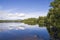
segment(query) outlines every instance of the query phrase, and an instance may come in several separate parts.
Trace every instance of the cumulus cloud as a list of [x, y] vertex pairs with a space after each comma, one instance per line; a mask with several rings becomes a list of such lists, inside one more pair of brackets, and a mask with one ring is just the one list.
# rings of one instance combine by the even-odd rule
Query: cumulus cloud
[[9, 13], [8, 16], [11, 17], [24, 17], [26, 15], [23, 13], [16, 13], [12, 14], [14, 13]]
[[2, 11], [0, 11], [0, 18], [1, 20], [6, 19], [14, 19], [12, 20], [16, 19], [20, 19], [26, 15], [23, 13], [10, 13]]
[[6, 20], [4, 19], [9, 20], [14, 20], [21, 19], [34, 18], [38, 18], [40, 16], [46, 16], [47, 15], [47, 11], [45, 12], [40, 11], [36, 12], [33, 12], [29, 13], [31, 12], [27, 13], [23, 13], [15, 12], [13, 13], [5, 11], [0, 11], [0, 20]]

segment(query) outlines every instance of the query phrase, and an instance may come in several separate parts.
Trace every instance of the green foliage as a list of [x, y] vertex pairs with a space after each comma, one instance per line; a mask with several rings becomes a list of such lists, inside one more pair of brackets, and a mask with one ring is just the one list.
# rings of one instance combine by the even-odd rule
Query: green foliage
[[20, 22], [22, 20], [0, 20], [0, 23], [7, 22]]
[[[48, 13], [47, 16], [47, 23], [49, 23], [45, 25], [53, 26], [57, 28], [59, 33], [57, 34], [60, 35], [60, 30], [59, 32], [60, 28], [60, 0], [53, 0], [55, 1], [51, 2], [50, 6], [52, 7], [50, 8]], [[54, 34], [51, 30], [50, 33], [51, 35], [55, 35]], [[50, 30], [49, 27], [48, 30]], [[60, 36], [59, 35], [59, 37], [60, 37]]]
[[45, 22], [44, 24], [45, 17], [41, 17], [37, 18], [31, 18], [25, 19], [20, 22], [22, 22], [26, 24], [34, 25], [37, 24], [41, 27], [42, 26], [44, 26]]
[[44, 26], [44, 23], [45, 17], [39, 17], [37, 22], [39, 25], [40, 26]]
[[34, 25], [37, 24], [37, 19], [35, 18], [27, 18], [29, 19], [25, 19], [20, 22], [22, 22], [26, 24]]
[[51, 2], [51, 7], [52, 7], [49, 11], [47, 17], [48, 20], [51, 26], [53, 26], [60, 27], [60, 0], [53, 0], [55, 1]]

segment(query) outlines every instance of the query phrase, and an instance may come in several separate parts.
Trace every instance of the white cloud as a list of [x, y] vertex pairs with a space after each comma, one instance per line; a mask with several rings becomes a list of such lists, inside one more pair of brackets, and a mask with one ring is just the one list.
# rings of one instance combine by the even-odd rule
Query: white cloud
[[26, 15], [23, 13], [9, 13], [8, 16], [11, 17], [24, 17]]
[[6, 11], [0, 11], [0, 19], [5, 19], [9, 20], [20, 19], [32, 18], [33, 17], [38, 18], [40, 16], [46, 16], [47, 15], [47, 11], [45, 12], [40, 11], [36, 12], [26, 13], [21, 13], [15, 12], [17, 13], [13, 13]]
[[2, 11], [0, 11], [0, 19], [12, 19], [12, 20], [16, 19], [20, 19], [26, 15], [23, 13], [10, 13]]

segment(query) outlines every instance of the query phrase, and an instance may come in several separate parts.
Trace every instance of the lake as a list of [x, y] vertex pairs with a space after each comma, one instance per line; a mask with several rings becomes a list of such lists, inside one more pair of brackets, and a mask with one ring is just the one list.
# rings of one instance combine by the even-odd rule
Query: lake
[[50, 38], [48, 31], [46, 27], [40, 27], [37, 25], [30, 25], [22, 23], [0, 23], [0, 40], [49, 40]]

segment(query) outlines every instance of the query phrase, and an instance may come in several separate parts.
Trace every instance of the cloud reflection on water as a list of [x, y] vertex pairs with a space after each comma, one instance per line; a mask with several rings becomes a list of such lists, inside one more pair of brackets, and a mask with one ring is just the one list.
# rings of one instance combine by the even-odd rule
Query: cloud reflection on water
[[38, 25], [29, 25], [22, 23], [0, 23], [0, 31], [12, 30], [26, 30], [24, 29], [29, 28], [38, 27]]

